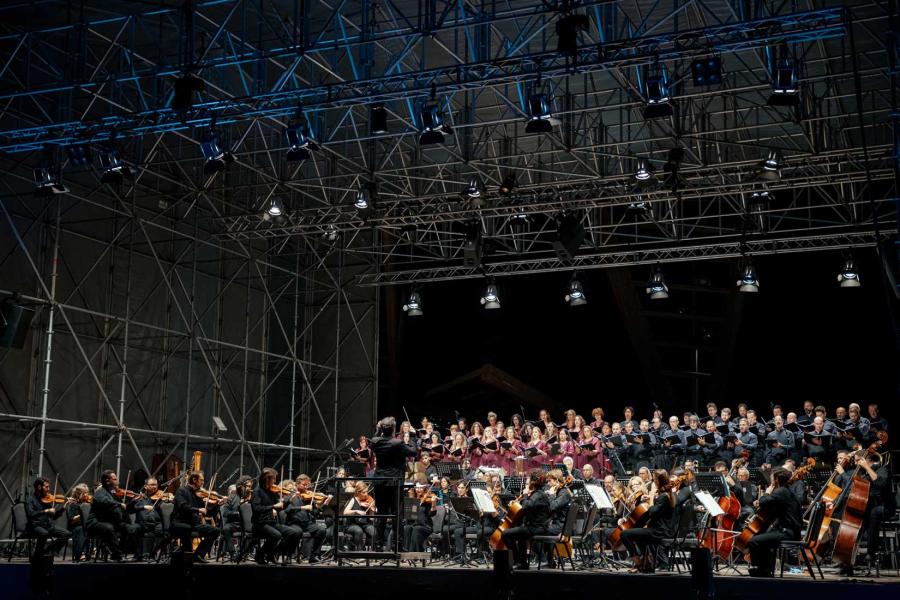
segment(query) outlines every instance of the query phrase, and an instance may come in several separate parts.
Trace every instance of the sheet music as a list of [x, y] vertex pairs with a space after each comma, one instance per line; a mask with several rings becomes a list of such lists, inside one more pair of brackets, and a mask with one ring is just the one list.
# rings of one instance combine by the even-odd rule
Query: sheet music
[[479, 511], [484, 514], [497, 514], [490, 494], [486, 490], [472, 487], [469, 491]]
[[584, 488], [590, 496], [598, 509], [615, 509], [606, 491], [602, 486], [594, 484], [585, 484]]
[[724, 512], [712, 495], [705, 491], [701, 490], [694, 493], [695, 498], [703, 505], [710, 517], [716, 517], [725, 513]]

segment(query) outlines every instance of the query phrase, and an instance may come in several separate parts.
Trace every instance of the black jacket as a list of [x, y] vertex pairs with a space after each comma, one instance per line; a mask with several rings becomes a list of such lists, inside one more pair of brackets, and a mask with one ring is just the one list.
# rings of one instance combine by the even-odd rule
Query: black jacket
[[795, 496], [788, 487], [778, 487], [770, 494], [762, 497], [759, 501], [759, 509], [775, 519], [772, 528], [787, 530], [793, 539], [798, 539], [802, 528], [802, 510], [800, 504]]
[[[161, 523], [161, 518], [159, 510], [159, 504], [143, 496], [136, 499], [131, 503], [130, 508], [134, 513], [136, 523], [144, 528], [149, 528]], [[147, 506], [153, 506], [154, 510], [150, 511], [145, 510]]]
[[[652, 531], [654, 537], [663, 538], [672, 537], [677, 526], [676, 515], [676, 507], [670, 502], [667, 494], [658, 494], [655, 499], [654, 503], [649, 510], [649, 517], [647, 528]], [[676, 503], [678, 502], [678, 498], [676, 494]]]
[[275, 524], [277, 520], [272, 512], [274, 507], [280, 500], [279, 495], [261, 487], [257, 486], [253, 491], [251, 503], [253, 515], [252, 520], [254, 525], [265, 524]]
[[199, 498], [194, 491], [188, 486], [181, 486], [176, 492], [174, 496], [174, 509], [172, 519], [174, 523], [178, 523], [187, 524], [193, 527], [200, 524], [202, 518], [198, 510], [204, 506], [204, 500]]
[[285, 511], [288, 523], [305, 527], [315, 522], [315, 507], [312, 511], [301, 509], [301, 506], [310, 504], [304, 500], [298, 495], [293, 497], [288, 505], [286, 506]]
[[378, 477], [404, 477], [407, 457], [414, 457], [417, 453], [415, 446], [406, 444], [400, 439], [379, 436], [371, 439], [370, 446], [376, 457], [376, 467], [374, 475]]
[[35, 494], [31, 494], [25, 503], [25, 507], [29, 528], [38, 527], [49, 527], [51, 524], [51, 515], [42, 511], [52, 507], [52, 504], [45, 504]]
[[102, 487], [94, 491], [90, 514], [88, 519], [89, 523], [102, 522], [117, 525], [121, 523], [123, 514], [120, 501], [116, 498], [106, 489]]
[[562, 525], [565, 522], [570, 505], [572, 500], [572, 496], [568, 489], [560, 489], [557, 493], [550, 501], [551, 520], [555, 523]]
[[550, 517], [550, 497], [542, 490], [537, 490], [527, 498], [521, 502], [523, 513], [523, 524], [528, 527], [541, 529], [545, 528]]

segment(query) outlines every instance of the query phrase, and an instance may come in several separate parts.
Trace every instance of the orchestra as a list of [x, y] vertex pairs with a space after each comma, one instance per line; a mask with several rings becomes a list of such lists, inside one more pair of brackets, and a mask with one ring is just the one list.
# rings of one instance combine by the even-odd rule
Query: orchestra
[[[374, 437], [361, 436], [342, 464], [292, 479], [267, 466], [256, 476], [242, 473], [224, 494], [218, 492], [214, 473], [208, 490], [200, 464], [167, 483], [148, 475], [133, 491], [129, 473], [123, 488], [115, 471], [103, 471], [96, 486], [79, 483], [59, 495], [47, 478], [38, 478], [23, 504], [34, 557], [55, 555], [71, 540], [73, 562], [95, 559], [144, 561], [189, 554], [193, 562], [254, 560], [257, 564], [320, 563], [347, 551], [387, 552], [396, 545], [403, 553], [442, 555], [457, 565], [485, 559], [492, 552], [510, 552], [516, 569], [526, 570], [537, 561], [552, 568], [565, 550], [564, 527], [571, 509], [596, 515], [582, 533], [588, 549], [578, 555], [588, 565], [596, 558], [627, 558], [631, 572], [649, 572], [667, 566], [668, 556], [657, 549], [663, 540], [690, 535], [726, 564], [746, 565], [749, 576], [770, 577], [776, 572], [776, 550], [782, 541], [811, 536], [815, 556], [852, 575], [861, 543], [868, 570], [880, 554], [882, 525], [897, 513], [887, 451], [888, 424], [875, 405], [838, 407], [831, 419], [823, 406], [807, 401], [797, 413], [772, 404], [770, 419], [742, 403], [735, 411], [709, 402], [704, 417], [691, 413], [666, 418], [658, 408], [649, 419], [638, 419], [630, 406], [617, 421], [601, 408], [592, 409], [590, 423], [574, 410], [565, 411], [559, 424], [543, 409], [533, 421], [519, 413], [504, 419], [489, 411], [482, 420], [422, 418], [419, 427], [387, 417], [377, 423]], [[811, 505], [821, 505], [826, 515], [820, 532], [808, 532]], [[536, 535], [559, 539], [554, 552], [538, 552], [532, 542]], [[706, 490], [722, 510], [707, 516], [710, 506], [701, 497]], [[399, 505], [406, 512], [391, 519]], [[598, 504], [596, 493], [610, 501]]]

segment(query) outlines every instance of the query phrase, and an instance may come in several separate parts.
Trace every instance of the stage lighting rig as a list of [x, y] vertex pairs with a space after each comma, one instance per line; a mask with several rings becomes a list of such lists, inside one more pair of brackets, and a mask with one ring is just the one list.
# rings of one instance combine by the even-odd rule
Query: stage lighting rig
[[402, 310], [410, 317], [422, 316], [423, 314], [421, 293], [417, 290], [413, 289], [408, 298], [407, 302], [402, 306]]
[[800, 92], [798, 66], [787, 45], [782, 45], [779, 49], [771, 69], [772, 85], [772, 90], [767, 103], [771, 106], [797, 106], [800, 102]]
[[117, 150], [107, 147], [100, 149], [99, 156], [99, 160], [102, 171], [101, 182], [105, 184], [110, 184], [117, 185], [122, 183], [125, 177], [131, 178], [133, 174], [130, 168], [121, 161]]
[[758, 171], [760, 177], [768, 181], [778, 181], [781, 177], [781, 169], [783, 164], [783, 160], [779, 151], [775, 150], [770, 150], [766, 158], [760, 164]]
[[526, 133], [549, 133], [553, 131], [554, 126], [559, 125], [560, 121], [552, 116], [549, 102], [545, 94], [539, 93], [531, 95], [528, 106], [528, 122], [525, 128]]
[[364, 219], [371, 215], [375, 211], [377, 203], [377, 186], [375, 182], [369, 181], [361, 184], [357, 191], [354, 203], [354, 206], [357, 210], [359, 215]]
[[189, 73], [176, 79], [173, 86], [173, 94], [171, 104], [171, 110], [182, 113], [192, 109], [196, 94], [205, 90], [205, 82], [194, 74]]
[[663, 65], [655, 65], [646, 79], [645, 84], [646, 105], [643, 112], [644, 119], [647, 120], [668, 117], [673, 115], [673, 109], [671, 96], [666, 71]]
[[384, 134], [388, 133], [387, 120], [387, 112], [384, 104], [380, 103], [372, 105], [370, 115], [370, 133], [373, 135]]
[[490, 277], [480, 300], [481, 305], [487, 310], [501, 309], [500, 299], [498, 289], [493, 278]]
[[664, 278], [661, 268], [657, 265], [652, 274], [646, 288], [646, 292], [649, 296], [651, 300], [667, 299], [669, 296], [669, 291]]
[[848, 255], [845, 259], [841, 270], [837, 277], [837, 279], [841, 288], [857, 288], [861, 285], [859, 273], [856, 267], [852, 257]]
[[568, 290], [564, 298], [570, 307], [582, 306], [587, 304], [587, 300], [583, 288], [582, 284], [575, 273], [568, 285]]
[[35, 195], [39, 197], [46, 197], [69, 192], [68, 188], [60, 183], [58, 173], [50, 167], [41, 167], [33, 169], [33, 174], [36, 187], [35, 191]]
[[422, 105], [419, 112], [420, 124], [420, 133], [419, 144], [423, 146], [444, 143], [445, 139], [445, 135], [453, 135], [452, 127], [445, 123], [442, 104], [436, 99], [436, 88], [432, 85], [431, 94], [429, 101]]
[[499, 188], [499, 192], [501, 195], [508, 196], [516, 189], [517, 185], [517, 181], [515, 175], [509, 172], [503, 179]]
[[234, 154], [227, 150], [222, 150], [219, 144], [218, 134], [211, 128], [203, 137], [201, 141], [201, 150], [206, 161], [204, 165], [204, 174], [209, 175], [226, 170], [227, 166], [235, 161]]
[[751, 293], [755, 293], [759, 292], [760, 282], [757, 275], [756, 270], [751, 260], [747, 259], [741, 278], [736, 282], [740, 292]]

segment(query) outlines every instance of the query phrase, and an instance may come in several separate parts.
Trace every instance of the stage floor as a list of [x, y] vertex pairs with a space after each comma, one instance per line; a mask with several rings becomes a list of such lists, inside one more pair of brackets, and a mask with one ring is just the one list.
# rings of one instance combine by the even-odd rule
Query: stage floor
[[[253, 600], [263, 597], [308, 598], [314, 594], [325, 600], [337, 598], [412, 598], [411, 594], [425, 594], [424, 598], [446, 598], [448, 594], [471, 598], [496, 598], [502, 583], [490, 567], [462, 568], [433, 565], [393, 567], [316, 565], [270, 566], [219, 564], [196, 565], [186, 574], [168, 565], [124, 563], [95, 563], [75, 565], [67, 562], [56, 562], [49, 580], [41, 576], [37, 585], [45, 588], [42, 593], [34, 591], [31, 566], [23, 560], [0, 564], [0, 600], [47, 598], [64, 600], [118, 598], [125, 600], [166, 599], [233, 600], [247, 594]], [[631, 574], [621, 571], [593, 570], [589, 571], [531, 570], [511, 574], [510, 585], [515, 599], [562, 598], [567, 600], [594, 599], [599, 595], [636, 598], [661, 597], [674, 599], [697, 598], [690, 575], [673, 573]], [[762, 579], [732, 574], [716, 574], [713, 578], [715, 597], [732, 599], [785, 598], [845, 599], [852, 597], [879, 598], [900, 598], [900, 578], [893, 571], [879, 578], [861, 577], [850, 580], [826, 573], [826, 581], [812, 581], [807, 574], [786, 574], [783, 579]]]

